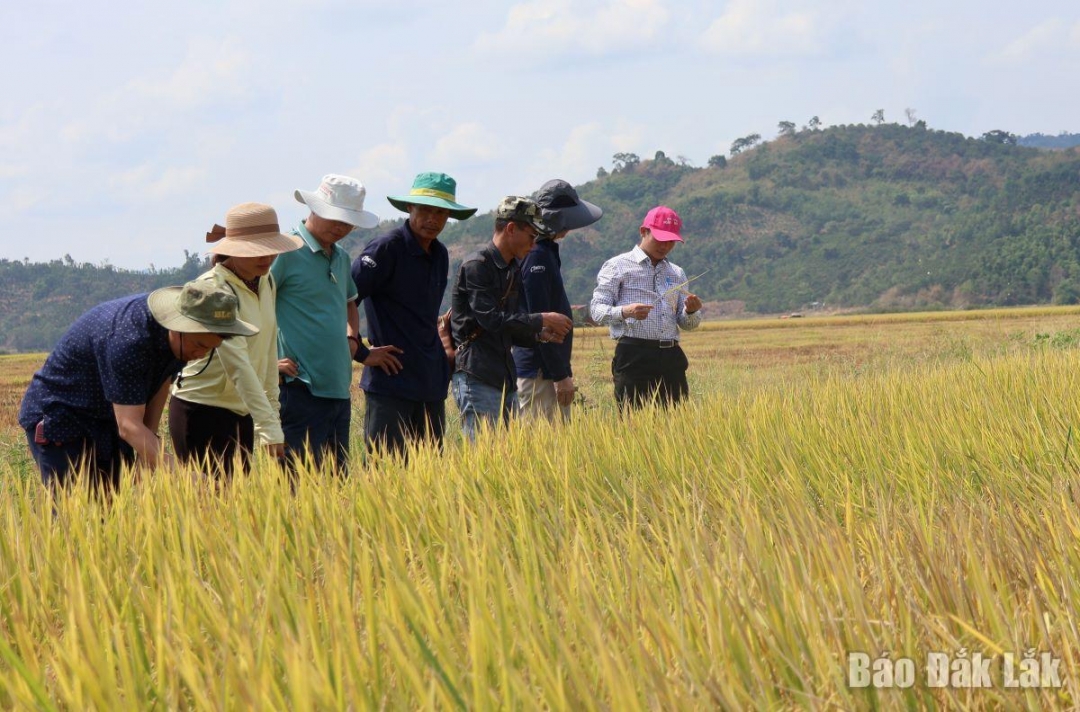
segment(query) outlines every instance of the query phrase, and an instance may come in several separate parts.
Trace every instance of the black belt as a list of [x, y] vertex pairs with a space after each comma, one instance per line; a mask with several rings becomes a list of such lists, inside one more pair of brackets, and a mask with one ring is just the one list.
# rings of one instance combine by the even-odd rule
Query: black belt
[[663, 349], [676, 347], [680, 342], [676, 339], [667, 339], [657, 340], [628, 337], [621, 337], [618, 341], [619, 344], [625, 344], [639, 346], [644, 346]]

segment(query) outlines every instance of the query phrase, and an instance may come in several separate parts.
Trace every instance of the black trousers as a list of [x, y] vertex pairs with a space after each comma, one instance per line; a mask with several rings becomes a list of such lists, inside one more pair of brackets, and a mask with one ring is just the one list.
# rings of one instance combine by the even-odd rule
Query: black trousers
[[676, 404], [689, 393], [686, 375], [688, 361], [680, 345], [660, 349], [657, 345], [631, 344], [620, 341], [616, 346], [612, 367], [616, 401], [621, 409], [628, 407], [639, 407], [652, 402], [664, 405]]
[[380, 450], [402, 454], [406, 454], [406, 444], [410, 441], [427, 440], [441, 445], [445, 426], [445, 401], [424, 402], [365, 392], [365, 416], [364, 429], [365, 443], [369, 452]]
[[235, 455], [239, 452], [244, 472], [249, 471], [250, 457], [254, 447], [254, 431], [253, 420], [250, 415], [241, 416], [227, 409], [189, 402], [177, 397], [171, 397], [169, 409], [169, 428], [174, 450], [178, 459], [193, 466], [210, 468], [210, 474], [232, 475]]

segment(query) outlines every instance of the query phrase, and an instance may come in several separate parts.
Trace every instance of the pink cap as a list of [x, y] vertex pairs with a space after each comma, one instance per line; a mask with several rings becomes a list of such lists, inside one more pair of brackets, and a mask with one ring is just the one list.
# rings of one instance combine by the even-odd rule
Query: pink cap
[[650, 210], [646, 216], [641, 226], [650, 230], [652, 236], [659, 241], [682, 241], [680, 234], [683, 221], [675, 211], [665, 206], [659, 206]]

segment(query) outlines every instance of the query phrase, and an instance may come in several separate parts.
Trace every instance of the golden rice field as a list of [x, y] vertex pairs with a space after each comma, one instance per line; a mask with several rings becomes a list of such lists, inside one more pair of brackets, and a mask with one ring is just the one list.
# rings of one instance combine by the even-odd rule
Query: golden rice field
[[[470, 447], [451, 437], [443, 453], [422, 449], [409, 461], [364, 461], [357, 448], [348, 480], [307, 473], [295, 492], [269, 464], [219, 490], [184, 473], [160, 472], [128, 485], [108, 504], [77, 494], [52, 504], [36, 479], [13, 417], [22, 389], [41, 356], [0, 358], [0, 707], [46, 709], [894, 709], [1072, 708], [1078, 706], [1080, 569], [1080, 310], [1040, 310], [718, 323], [687, 336], [693, 399], [683, 407], [617, 417], [606, 378], [612, 346], [598, 330], [576, 336], [576, 370], [586, 398], [569, 427], [519, 423]], [[1005, 669], [1007, 653], [1025, 665], [1047, 662], [1035, 676]], [[874, 667], [861, 679], [848, 664], [862, 652]], [[950, 656], [942, 680], [937, 655]]]

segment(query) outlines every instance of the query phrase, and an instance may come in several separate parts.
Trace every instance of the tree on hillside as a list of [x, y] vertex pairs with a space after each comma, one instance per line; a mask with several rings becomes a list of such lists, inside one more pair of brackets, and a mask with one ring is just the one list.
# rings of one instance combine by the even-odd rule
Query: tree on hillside
[[711, 168], [725, 168], [727, 164], [727, 159], [724, 155], [718, 154], [710, 157], [707, 164]]
[[1009, 132], [1002, 130], [993, 130], [982, 134], [981, 139], [988, 143], [1011, 145], [1016, 145], [1018, 141], [1018, 136]]
[[683, 167], [687, 167], [692, 165], [691, 159], [686, 156], [682, 155], [678, 155], [675, 160], [678, 165]]
[[912, 108], [905, 108], [904, 112], [908, 125], [914, 127], [917, 122], [916, 110]]
[[210, 268], [212, 264], [209, 256], [203, 257], [197, 252], [191, 252], [186, 249], [184, 251], [184, 262], [177, 271], [178, 282], [186, 282], [194, 279]]
[[807, 128], [812, 131], [816, 131], [820, 130], [821, 124], [819, 117], [815, 115], [808, 121]]
[[761, 135], [756, 133], [737, 139], [731, 144], [730, 153], [733, 156], [738, 155], [739, 153], [752, 147], [761, 140]]
[[796, 131], [796, 126], [794, 122], [788, 121], [780, 121], [778, 124], [778, 136], [794, 136]]
[[599, 166], [595, 177], [598, 179], [607, 178], [608, 174], [607, 170], [602, 166]]
[[613, 155], [614, 172], [622, 171], [631, 172], [640, 162], [640, 158], [636, 154], [628, 152], [620, 152]]
[[877, 109], [873, 114], [871, 118], [874, 123], [879, 126], [884, 123], [885, 119], [883, 109]]
[[664, 151], [658, 149], [654, 156], [654, 164], [658, 166], [675, 166], [674, 161], [667, 157]]
[[1058, 305], [1073, 304], [1080, 302], [1080, 287], [1072, 280], [1067, 278], [1059, 282], [1053, 291], [1053, 303]]

